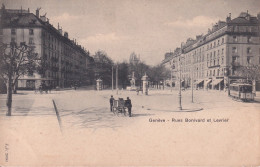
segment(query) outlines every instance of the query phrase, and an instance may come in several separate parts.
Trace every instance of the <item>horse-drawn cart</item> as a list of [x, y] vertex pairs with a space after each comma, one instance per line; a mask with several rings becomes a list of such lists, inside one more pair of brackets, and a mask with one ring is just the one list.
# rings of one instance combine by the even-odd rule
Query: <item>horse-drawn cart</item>
[[119, 100], [115, 100], [114, 99], [113, 104], [112, 110], [114, 114], [119, 115], [121, 113], [125, 115], [125, 116], [127, 115], [126, 110], [127, 107], [125, 105], [125, 100], [122, 98], [117, 99]]

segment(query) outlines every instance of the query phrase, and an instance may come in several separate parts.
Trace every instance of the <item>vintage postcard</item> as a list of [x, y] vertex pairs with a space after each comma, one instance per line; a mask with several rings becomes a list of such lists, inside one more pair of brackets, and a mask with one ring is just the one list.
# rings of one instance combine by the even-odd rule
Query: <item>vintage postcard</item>
[[260, 166], [260, 0], [111, 0], [1, 0], [0, 21], [0, 166]]

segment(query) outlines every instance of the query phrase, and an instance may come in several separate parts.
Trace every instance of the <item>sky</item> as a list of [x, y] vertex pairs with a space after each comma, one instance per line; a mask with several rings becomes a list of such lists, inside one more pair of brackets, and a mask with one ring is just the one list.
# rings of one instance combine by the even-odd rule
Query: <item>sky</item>
[[214, 24], [220, 20], [225, 20], [230, 12], [233, 18], [236, 18], [242, 11], [247, 12], [255, 16], [260, 12], [260, 0], [0, 0], [0, 2], [4, 3], [7, 9], [26, 9], [30, 8], [30, 12], [34, 13], [37, 8], [41, 6], [40, 15], [47, 13], [47, 17], [52, 25], [57, 28], [58, 24], [62, 27], [63, 31], [67, 31], [70, 39], [76, 39], [78, 43], [86, 48], [93, 56], [97, 50], [103, 50], [116, 62], [128, 61], [131, 53], [134, 52], [140, 56], [141, 60], [151, 65], [159, 64], [163, 60], [165, 52], [173, 51], [176, 47], [180, 47], [181, 42], [185, 42], [187, 38], [194, 38], [198, 35], [203, 34]]

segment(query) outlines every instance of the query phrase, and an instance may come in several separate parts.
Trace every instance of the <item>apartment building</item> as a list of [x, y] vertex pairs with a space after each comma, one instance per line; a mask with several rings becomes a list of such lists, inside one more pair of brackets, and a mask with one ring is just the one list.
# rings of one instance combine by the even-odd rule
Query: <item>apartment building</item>
[[[241, 81], [246, 80], [237, 75], [235, 67], [239, 66], [260, 65], [260, 14], [256, 17], [251, 15], [247, 12], [243, 12], [237, 17], [231, 20], [231, 13], [226, 19], [226, 21], [220, 21], [211, 28], [206, 35], [199, 35], [194, 39], [189, 38], [186, 42], [181, 44], [182, 52], [179, 56], [182, 80], [185, 86], [189, 87], [193, 83], [197, 88], [206, 89], [214, 89], [223, 90], [227, 84], [240, 80]], [[259, 87], [259, 81], [256, 82], [257, 88]]]
[[6, 43], [15, 42], [18, 44], [23, 41], [28, 45], [35, 47], [35, 52], [38, 53], [42, 66], [41, 70], [36, 71], [32, 74], [21, 76], [18, 82], [18, 88], [23, 89], [36, 89], [43, 82], [54, 87], [58, 86], [62, 88], [64, 87], [68, 87], [75, 84], [82, 85], [86, 84], [87, 80], [85, 77], [87, 66], [87, 62], [91, 62], [91, 58], [88, 51], [77, 43], [76, 40], [70, 40], [67, 32], [63, 32], [59, 24], [57, 29], [49, 23], [49, 19], [44, 15], [40, 16], [40, 9], [36, 9], [36, 14], [30, 13], [29, 9], [27, 10], [17, 9], [5, 9], [4, 4], [0, 10], [1, 22], [1, 28], [0, 35], [1, 42]]

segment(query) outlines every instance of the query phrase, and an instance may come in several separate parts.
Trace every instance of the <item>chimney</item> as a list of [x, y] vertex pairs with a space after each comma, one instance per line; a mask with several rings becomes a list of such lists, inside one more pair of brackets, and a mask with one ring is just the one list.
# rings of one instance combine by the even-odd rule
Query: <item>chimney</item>
[[246, 19], [249, 20], [250, 20], [250, 14], [249, 16], [248, 11], [247, 9]]
[[39, 12], [41, 8], [37, 8], [36, 11], [36, 15], [39, 19]]
[[260, 11], [257, 15], [258, 20], [260, 21]]
[[28, 7], [28, 13], [30, 13], [30, 9]]
[[229, 15], [226, 19], [227, 24], [230, 20], [231, 22], [231, 13], [229, 13]]
[[62, 34], [62, 29], [63, 28], [59, 29], [59, 33]]
[[42, 16], [40, 16], [40, 19], [44, 22], [46, 22], [47, 21], [46, 14]]
[[68, 32], [64, 32], [64, 37], [68, 38]]

